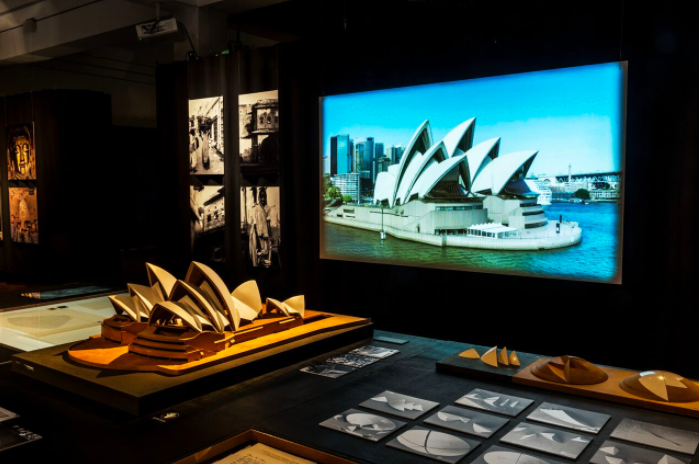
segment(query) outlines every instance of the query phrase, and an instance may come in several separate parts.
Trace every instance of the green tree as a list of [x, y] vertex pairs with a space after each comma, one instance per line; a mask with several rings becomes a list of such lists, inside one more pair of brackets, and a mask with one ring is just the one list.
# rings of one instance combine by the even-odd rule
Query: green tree
[[329, 174], [325, 174], [323, 175], [322, 184], [322, 192], [327, 192], [327, 190], [331, 187], [330, 178]]
[[332, 186], [327, 189], [325, 197], [326, 196], [327, 199], [341, 199], [342, 197], [341, 190], [336, 186]]
[[342, 198], [344, 202], [350, 202], [352, 201], [352, 197], [349, 195], [344, 195]]
[[575, 197], [581, 199], [585, 200], [589, 200], [591, 197], [589, 191], [585, 189], [578, 189], [574, 194]]

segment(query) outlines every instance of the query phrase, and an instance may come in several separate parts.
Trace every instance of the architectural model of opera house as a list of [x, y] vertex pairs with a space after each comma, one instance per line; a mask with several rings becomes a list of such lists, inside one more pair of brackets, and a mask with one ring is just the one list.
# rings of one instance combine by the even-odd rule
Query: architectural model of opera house
[[571, 246], [581, 242], [582, 232], [577, 223], [546, 219], [542, 205], [551, 194], [550, 190], [525, 177], [539, 151], [521, 151], [499, 156], [500, 138], [494, 138], [473, 146], [476, 118], [471, 118], [456, 127], [442, 140], [434, 143], [429, 122], [425, 121], [417, 130], [408, 144], [399, 164], [393, 165], [377, 176], [372, 205], [343, 205], [326, 212], [325, 220], [330, 223], [384, 232], [398, 238], [434, 245], [487, 249], [526, 250], [554, 249]]
[[150, 286], [128, 284], [128, 295], [109, 296], [117, 315], [103, 321], [100, 335], [74, 345], [68, 352], [69, 357], [76, 362], [99, 368], [119, 370], [157, 371], [173, 375], [266, 350], [277, 346], [370, 323], [364, 319], [306, 310], [304, 296], [296, 296], [282, 302], [268, 297], [263, 304], [256, 282], [251, 280], [240, 285], [231, 294], [221, 278], [210, 267], [193, 261], [184, 280], [179, 280], [166, 271], [151, 264], [146, 264]]

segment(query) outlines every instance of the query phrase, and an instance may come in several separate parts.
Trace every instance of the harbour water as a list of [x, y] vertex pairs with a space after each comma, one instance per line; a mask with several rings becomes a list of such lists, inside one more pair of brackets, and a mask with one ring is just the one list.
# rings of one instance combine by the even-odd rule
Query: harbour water
[[543, 251], [494, 251], [447, 247], [443, 248], [399, 239], [389, 236], [383, 242], [377, 232], [333, 224], [323, 223], [324, 258], [364, 261], [414, 266], [453, 269], [481, 272], [490, 272], [608, 282], [618, 277], [620, 271], [619, 256], [620, 248], [619, 225], [621, 217], [621, 205], [607, 203], [567, 204], [553, 204], [544, 208], [547, 217], [552, 220], [557, 219], [562, 215], [564, 221], [577, 221], [583, 232], [581, 243], [572, 247]]

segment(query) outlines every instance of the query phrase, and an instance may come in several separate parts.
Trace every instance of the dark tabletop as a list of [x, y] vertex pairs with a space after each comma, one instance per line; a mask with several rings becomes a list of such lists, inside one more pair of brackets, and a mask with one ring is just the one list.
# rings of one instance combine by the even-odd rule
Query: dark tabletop
[[[0, 365], [0, 406], [20, 414], [20, 418], [9, 421], [9, 425], [18, 424], [43, 436], [43, 440], [0, 453], [0, 462], [44, 462], [153, 464], [170, 462], [252, 428], [359, 462], [381, 464], [434, 461], [387, 447], [386, 443], [400, 433], [394, 433], [377, 444], [317, 426], [320, 422], [351, 408], [385, 390], [389, 390], [440, 403], [440, 408], [451, 404], [475, 387], [531, 399], [536, 402], [488, 440], [474, 439], [482, 444], [460, 463], [467, 464], [500, 439], [544, 401], [610, 414], [611, 419], [576, 462], [586, 463], [623, 418], [630, 418], [699, 432], [699, 420], [483, 379], [458, 377], [436, 372], [435, 362], [464, 350], [464, 344], [376, 331], [376, 335], [410, 339], [410, 344], [398, 345], [368, 340], [288, 366], [283, 366], [272, 372], [165, 409], [180, 412], [180, 419], [164, 424], [151, 419], [156, 413], [135, 418], [10, 372], [10, 365]], [[336, 379], [303, 373], [298, 370], [313, 361], [318, 361], [370, 342], [375, 345], [401, 350], [398, 354]], [[404, 431], [415, 425], [422, 425], [428, 414], [409, 422]]]

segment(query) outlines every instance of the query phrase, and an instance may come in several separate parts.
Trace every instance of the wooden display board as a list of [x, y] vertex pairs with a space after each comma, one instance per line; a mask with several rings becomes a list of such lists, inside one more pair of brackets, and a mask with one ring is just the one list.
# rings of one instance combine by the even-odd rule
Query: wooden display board
[[[67, 354], [70, 359], [89, 366], [106, 370], [156, 372], [171, 375], [180, 375], [228, 361], [239, 360], [243, 364], [256, 357], [264, 357], [275, 351], [294, 344], [301, 344], [328, 337], [345, 330], [370, 324], [368, 319], [311, 311], [306, 311], [305, 318], [306, 322], [301, 325], [278, 332], [271, 333], [247, 340], [243, 339], [245, 332], [264, 331], [268, 320], [260, 319], [232, 333], [236, 342], [229, 348], [197, 361], [185, 362], [176, 359], [170, 360], [144, 356], [130, 352], [129, 345], [120, 345], [99, 336], [76, 344], [69, 349]], [[293, 321], [295, 318], [285, 318]]]
[[224, 458], [226, 455], [247, 444], [261, 443], [285, 452], [322, 464], [357, 464], [356, 462], [336, 456], [293, 442], [271, 435], [254, 430], [247, 431], [198, 451], [173, 463], [174, 464], [200, 464]]
[[[233, 359], [229, 359], [178, 375], [164, 375], [159, 372], [129, 371], [111, 371], [79, 364], [69, 359], [68, 350], [76, 344], [71, 343], [25, 353], [14, 355], [12, 365], [13, 371], [96, 402], [136, 415], [160, 409], [246, 380], [250, 378], [346, 345], [371, 338], [373, 334], [373, 325], [369, 319], [352, 318], [364, 322], [335, 330], [316, 333], [302, 338], [290, 336], [285, 343], [271, 343], [264, 348], [260, 345]], [[267, 337], [261, 337], [259, 344]]]
[[554, 383], [537, 377], [532, 373], [532, 369], [540, 363], [548, 362], [551, 358], [542, 358], [537, 362], [532, 364], [512, 377], [514, 383], [525, 385], [608, 401], [692, 417], [699, 418], [699, 402], [679, 403], [662, 402], [635, 396], [628, 393], [619, 386], [622, 380], [637, 373], [637, 372], [610, 367], [597, 366], [610, 377], [603, 383], [594, 385], [574, 385]]

